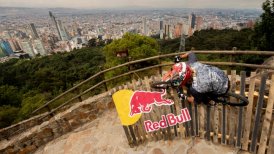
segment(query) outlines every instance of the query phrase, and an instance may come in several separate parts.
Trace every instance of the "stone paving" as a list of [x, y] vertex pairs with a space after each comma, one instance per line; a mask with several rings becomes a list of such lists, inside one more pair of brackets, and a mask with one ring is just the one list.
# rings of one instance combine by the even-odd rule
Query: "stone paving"
[[228, 153], [226, 154], [243, 153], [237, 149], [230, 147], [221, 145], [217, 145], [198, 138], [192, 139], [179, 139], [171, 141], [165, 141], [149, 142], [134, 148], [130, 148], [127, 142], [125, 134], [116, 113], [115, 109], [110, 109], [112, 110], [107, 111], [95, 120], [82, 126], [79, 128], [50, 142], [44, 146], [39, 148], [35, 153], [38, 154], [105, 154], [171, 154], [213, 154]]

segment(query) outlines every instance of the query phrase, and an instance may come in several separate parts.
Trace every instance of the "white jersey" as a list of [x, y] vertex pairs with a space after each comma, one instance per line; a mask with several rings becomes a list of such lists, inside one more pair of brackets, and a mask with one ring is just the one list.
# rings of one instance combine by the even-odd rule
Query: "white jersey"
[[188, 63], [193, 70], [194, 70], [193, 81], [191, 87], [200, 93], [206, 93], [210, 92], [218, 95], [226, 93], [228, 89], [228, 78], [226, 74], [223, 71], [216, 67], [208, 65], [203, 64], [199, 62], [197, 62], [195, 54], [191, 52], [189, 52], [188, 59]]

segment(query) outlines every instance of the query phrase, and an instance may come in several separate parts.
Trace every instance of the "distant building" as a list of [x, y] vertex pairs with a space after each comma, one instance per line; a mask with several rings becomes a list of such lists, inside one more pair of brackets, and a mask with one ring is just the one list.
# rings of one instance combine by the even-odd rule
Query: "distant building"
[[11, 39], [12, 37], [9, 31], [4, 31], [3, 34], [3, 39]]
[[189, 14], [188, 25], [189, 23], [188, 36], [192, 36], [196, 28], [196, 16], [193, 12], [190, 16]]
[[21, 48], [17, 40], [15, 39], [10, 39], [6, 40], [8, 41], [11, 47], [14, 52], [16, 51], [20, 51], [21, 49]]
[[53, 22], [56, 27], [58, 34], [60, 40], [65, 41], [66, 41], [70, 39], [68, 34], [66, 30], [61, 21], [62, 20], [56, 20], [55, 16], [53, 15], [51, 11], [49, 11], [49, 14]]
[[35, 57], [36, 56], [32, 45], [30, 41], [26, 40], [24, 41], [22, 41], [21, 44], [22, 50], [26, 53], [28, 53], [30, 57]]
[[0, 41], [0, 46], [6, 55], [10, 55], [14, 54], [14, 53], [8, 41]]
[[245, 27], [253, 29], [255, 24], [254, 21], [250, 20], [247, 22], [247, 26]]
[[143, 23], [142, 21], [143, 27], [142, 26], [143, 29], [143, 35], [146, 35], [147, 31], [147, 29], [146, 18], [143, 18]]
[[60, 40], [61, 40], [60, 27], [58, 25], [54, 15], [53, 15], [51, 11], [49, 11], [49, 14], [51, 19], [56, 27], [58, 34]]
[[30, 26], [31, 34], [34, 39], [38, 39], [39, 37], [39, 36], [35, 27], [34, 23], [31, 23]]
[[77, 28], [77, 34], [78, 36], [82, 36], [82, 29], [81, 28]]
[[183, 24], [182, 23], [178, 23], [175, 27], [174, 33], [174, 37], [177, 38], [181, 36], [183, 28]]
[[183, 33], [184, 35], [188, 35], [190, 27], [188, 24], [184, 24], [183, 27]]
[[163, 22], [161, 19], [160, 24], [160, 39], [163, 39], [164, 37], [164, 30], [163, 27], [164, 29], [163, 25], [164, 27]]
[[196, 21], [196, 16], [193, 12], [189, 17], [189, 24], [192, 29], [196, 28], [195, 27]]
[[200, 31], [203, 27], [204, 21], [203, 22], [203, 17], [199, 16], [195, 19], [197, 19], [196, 22], [196, 30]]
[[171, 35], [170, 31], [171, 29], [170, 30], [170, 25], [165, 25], [165, 39], [169, 39], [170, 37], [170, 33]]
[[144, 18], [143, 21], [143, 35], [147, 36], [148, 35], [148, 31], [146, 18]]
[[60, 28], [60, 30], [61, 40], [64, 41], [70, 40], [70, 38], [66, 29], [63, 25], [61, 20], [57, 20], [58, 25]]
[[58, 48], [56, 48], [52, 51], [56, 53], [59, 52], [67, 52], [65, 51], [69, 52], [72, 51], [72, 50], [74, 46], [70, 45], [73, 44], [73, 41], [60, 41], [56, 43], [57, 47]]
[[4, 51], [3, 51], [1, 47], [0, 48], [0, 58], [3, 57], [7, 56]]
[[38, 53], [43, 56], [46, 55], [47, 55], [47, 53], [43, 44], [41, 40], [37, 39], [33, 41], [33, 45], [35, 49], [37, 52]]

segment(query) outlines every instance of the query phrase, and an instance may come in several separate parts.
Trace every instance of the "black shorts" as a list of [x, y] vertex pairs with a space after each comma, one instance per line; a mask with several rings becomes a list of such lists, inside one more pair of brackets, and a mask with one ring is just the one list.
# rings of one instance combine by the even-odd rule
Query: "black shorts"
[[201, 103], [208, 104], [210, 101], [211, 100], [219, 96], [225, 95], [224, 94], [220, 95], [215, 94], [211, 92], [205, 93], [200, 93], [191, 87], [189, 87], [187, 91], [187, 95], [189, 96], [193, 96], [194, 98], [195, 103], [199, 104]]

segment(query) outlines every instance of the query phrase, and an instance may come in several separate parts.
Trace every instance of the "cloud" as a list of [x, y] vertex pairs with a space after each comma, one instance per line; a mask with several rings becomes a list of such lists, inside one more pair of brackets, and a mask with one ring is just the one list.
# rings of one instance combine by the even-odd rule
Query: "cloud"
[[168, 8], [170, 7], [175, 8], [261, 8], [261, 4], [266, 0], [0, 0], [0, 6], [23, 7], [57, 7], [80, 8], [111, 8], [131, 6], [149, 7], [158, 8], [156, 7]]

